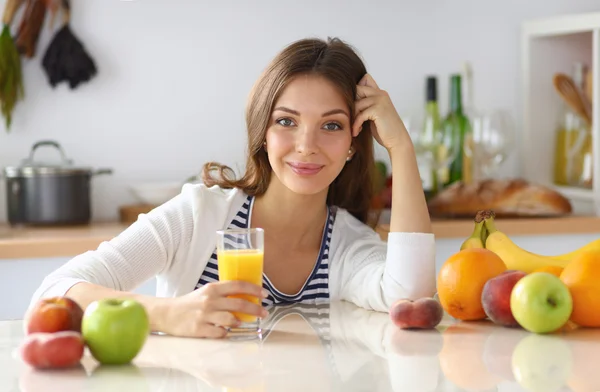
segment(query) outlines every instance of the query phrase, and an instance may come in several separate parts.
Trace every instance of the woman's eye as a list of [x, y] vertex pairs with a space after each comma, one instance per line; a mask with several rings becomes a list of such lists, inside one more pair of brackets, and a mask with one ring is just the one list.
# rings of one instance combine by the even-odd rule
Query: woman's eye
[[342, 128], [339, 124], [335, 123], [331, 122], [333, 123], [328, 123], [325, 125], [325, 129], [332, 131], [334, 131], [342, 129]]
[[291, 119], [287, 118], [284, 118], [277, 120], [277, 122], [280, 126], [281, 125], [285, 127], [288, 127], [293, 125], [293, 121]]

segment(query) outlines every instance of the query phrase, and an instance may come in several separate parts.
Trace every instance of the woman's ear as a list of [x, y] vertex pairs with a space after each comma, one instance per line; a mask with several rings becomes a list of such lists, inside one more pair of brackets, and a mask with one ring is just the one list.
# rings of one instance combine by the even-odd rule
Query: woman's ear
[[348, 152], [348, 155], [346, 160], [347, 162], [351, 161], [352, 158], [355, 153], [355, 151], [353, 147], [351, 146]]

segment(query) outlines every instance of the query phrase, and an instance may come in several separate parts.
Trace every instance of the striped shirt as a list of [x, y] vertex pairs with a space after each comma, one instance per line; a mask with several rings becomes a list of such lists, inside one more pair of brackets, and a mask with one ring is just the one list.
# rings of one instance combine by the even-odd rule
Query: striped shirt
[[[273, 285], [265, 274], [263, 274], [263, 286], [269, 293], [268, 297], [264, 299], [262, 303], [265, 307], [273, 305], [300, 303], [317, 303], [329, 300], [328, 261], [329, 263], [329, 246], [335, 218], [335, 214], [333, 209], [329, 207], [327, 215], [327, 223], [325, 226], [322, 237], [320, 251], [314, 267], [311, 273], [303, 286], [298, 293], [290, 295], [281, 292]], [[228, 226], [229, 229], [242, 228], [246, 228], [250, 227], [252, 207], [254, 199], [252, 196], [248, 196], [245, 202], [235, 216]], [[218, 262], [215, 248], [205, 269], [196, 286], [197, 289], [208, 283], [219, 281], [218, 274]]]

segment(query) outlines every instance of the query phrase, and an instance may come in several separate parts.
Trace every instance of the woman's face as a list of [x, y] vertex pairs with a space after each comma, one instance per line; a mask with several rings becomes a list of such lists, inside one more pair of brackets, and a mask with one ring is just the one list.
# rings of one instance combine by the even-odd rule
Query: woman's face
[[288, 85], [275, 103], [266, 136], [266, 149], [270, 164], [277, 179], [285, 186], [294, 192], [305, 195], [310, 195], [325, 191], [342, 170], [347, 161], [352, 140], [351, 131], [350, 113], [345, 100], [332, 83], [322, 77], [310, 75], [303, 75], [295, 78]]

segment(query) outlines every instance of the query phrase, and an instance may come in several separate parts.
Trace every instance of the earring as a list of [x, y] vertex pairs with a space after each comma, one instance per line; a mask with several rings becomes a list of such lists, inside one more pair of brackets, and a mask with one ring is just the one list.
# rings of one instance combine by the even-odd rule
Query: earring
[[348, 155], [347, 159], [346, 160], [347, 162], [351, 160], [352, 150], [353, 149], [350, 149]]

